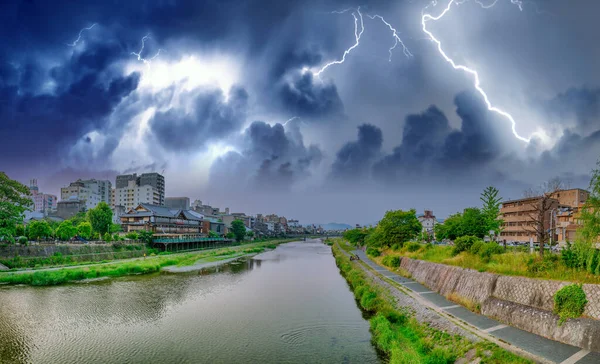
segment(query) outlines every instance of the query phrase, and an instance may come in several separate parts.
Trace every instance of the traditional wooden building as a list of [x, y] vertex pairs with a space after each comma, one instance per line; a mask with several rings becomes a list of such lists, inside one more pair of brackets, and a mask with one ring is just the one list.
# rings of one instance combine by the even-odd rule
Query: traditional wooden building
[[207, 232], [203, 231], [203, 224], [204, 216], [194, 211], [169, 209], [168, 207], [148, 204], [140, 204], [135, 208], [131, 209], [120, 217], [122, 228], [126, 232], [145, 230], [154, 232], [156, 234], [202, 234]]

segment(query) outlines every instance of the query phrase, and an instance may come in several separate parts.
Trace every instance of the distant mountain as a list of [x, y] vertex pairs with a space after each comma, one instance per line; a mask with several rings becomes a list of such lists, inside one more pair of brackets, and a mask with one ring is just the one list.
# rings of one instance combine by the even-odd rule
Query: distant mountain
[[340, 230], [351, 229], [353, 228], [351, 225], [342, 223], [329, 223], [325, 224], [315, 224], [313, 225], [320, 226], [325, 230]]

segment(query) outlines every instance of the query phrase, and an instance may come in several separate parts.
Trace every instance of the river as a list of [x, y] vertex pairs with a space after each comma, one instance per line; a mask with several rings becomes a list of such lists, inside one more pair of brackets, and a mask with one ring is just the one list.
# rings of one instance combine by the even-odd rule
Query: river
[[317, 241], [283, 244], [272, 251], [201, 271], [175, 274], [165, 273], [51, 287], [0, 286], [0, 363], [307, 363], [379, 363], [380, 359], [370, 341], [369, 325], [358, 308], [351, 291], [339, 273], [329, 247]]

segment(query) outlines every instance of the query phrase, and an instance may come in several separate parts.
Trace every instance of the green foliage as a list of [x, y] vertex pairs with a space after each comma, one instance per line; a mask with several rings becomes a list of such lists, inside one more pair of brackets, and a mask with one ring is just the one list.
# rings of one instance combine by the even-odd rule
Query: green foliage
[[132, 232], [130, 232], [125, 235], [126, 238], [132, 240], [138, 240], [138, 234], [134, 231]]
[[558, 255], [550, 254], [545, 254], [542, 259], [538, 256], [536, 257], [531, 257], [527, 264], [527, 271], [531, 273], [536, 273], [547, 272], [552, 270], [556, 268], [559, 263], [559, 259], [560, 259]]
[[29, 224], [28, 228], [29, 236], [28, 236], [30, 240], [38, 240], [42, 238], [47, 238], [52, 236], [53, 232], [50, 226], [47, 221], [43, 220], [39, 221], [33, 221]]
[[469, 250], [470, 253], [476, 255], [478, 255], [481, 249], [483, 248], [484, 242], [480, 240], [474, 242]]
[[360, 244], [364, 244], [365, 240], [365, 239], [369, 233], [369, 231], [365, 228], [357, 228], [353, 229], [347, 230], [343, 233], [343, 238], [350, 242], [351, 244], [355, 245]]
[[401, 261], [399, 256], [393, 256], [387, 255], [389, 256], [385, 256], [382, 260], [382, 264], [386, 266], [396, 268], [400, 266], [400, 263]]
[[416, 242], [409, 242], [407, 246], [407, 251], [410, 252], [414, 252], [419, 250], [420, 248], [421, 250], [422, 245]]
[[219, 234], [214, 231], [210, 230], [208, 233], [208, 237], [212, 238], [216, 238], [219, 237]]
[[29, 242], [28, 241], [27, 237], [23, 236], [20, 236], [18, 241], [19, 243], [20, 244], [25, 245]]
[[88, 222], [87, 219], [86, 213], [84, 212], [79, 212], [69, 220], [73, 221], [72, 222], [74, 226], [78, 226], [82, 223], [84, 222]]
[[103, 236], [103, 238], [102, 238], [104, 242], [108, 242], [107, 243], [112, 241], [112, 237], [107, 231]]
[[455, 240], [454, 244], [453, 254], [458, 254], [464, 251], [469, 251], [474, 243], [481, 241], [478, 237], [474, 236], [461, 236]]
[[83, 238], [86, 239], [90, 239], [92, 235], [92, 227], [90, 223], [86, 221], [81, 221], [77, 226], [77, 234]]
[[56, 230], [55, 234], [58, 239], [63, 241], [67, 241], [73, 238], [77, 233], [77, 229], [72, 223], [70, 220], [66, 220], [62, 222], [61, 222], [57, 229]]
[[15, 235], [16, 236], [20, 237], [21, 236], [25, 236], [25, 229], [24, 225], [20, 224], [18, 224], [17, 226], [16, 224]]
[[247, 230], [246, 235], [249, 239], [252, 239], [253, 238], [255, 234], [254, 235], [254, 231], [248, 231]]
[[561, 250], [561, 259], [563, 263], [566, 267], [572, 268], [576, 268], [578, 265], [578, 260], [577, 255], [570, 242], [567, 242], [567, 247]]
[[479, 255], [484, 261], [485, 262], [489, 262], [493, 254], [500, 254], [504, 253], [504, 248], [496, 243], [494, 242], [489, 242], [483, 244], [479, 251]]
[[[111, 223], [110, 227], [109, 232], [112, 233], [122, 232], [122, 226], [119, 224]], [[111, 221], [112, 219], [112, 214], [111, 216]]]
[[592, 170], [592, 176], [589, 187], [590, 193], [588, 198], [582, 209], [581, 216], [582, 227], [578, 231], [580, 239], [590, 244], [597, 242], [600, 235], [600, 160], [598, 160], [596, 169]]
[[17, 181], [10, 179], [4, 172], [0, 172], [0, 237], [5, 236], [5, 240], [15, 241], [12, 237], [16, 235], [16, 225], [22, 223], [24, 212], [33, 208], [33, 201], [29, 198], [30, 192], [26, 186]]
[[146, 244], [150, 245], [153, 241], [153, 232], [144, 230], [140, 230], [138, 233], [138, 236], [139, 240], [140, 240]]
[[581, 317], [585, 309], [585, 306], [588, 302], [584, 291], [581, 284], [574, 284], [563, 287], [554, 294], [554, 313], [560, 316], [559, 325], [561, 325], [568, 319]]
[[372, 247], [368, 247], [366, 251], [367, 254], [374, 257], [377, 257], [381, 255], [381, 253], [379, 249]]
[[492, 186], [487, 186], [482, 193], [480, 199], [484, 203], [481, 211], [485, 221], [487, 231], [492, 230], [498, 234], [503, 221], [498, 219], [502, 197], [498, 196], [499, 192], [496, 188]]
[[87, 215], [88, 219], [92, 226], [92, 230], [100, 234], [104, 234], [109, 233], [112, 226], [112, 211], [108, 205], [104, 202], [100, 202], [95, 208], [88, 210]]
[[234, 220], [231, 224], [231, 231], [234, 235], [235, 238], [237, 242], [242, 242], [246, 234], [246, 228], [243, 221], [241, 220]]
[[235, 234], [232, 232], [228, 232], [225, 237], [228, 239], [233, 239], [235, 238]]
[[393, 211], [387, 211], [385, 215], [377, 226], [376, 230], [380, 244], [376, 246], [389, 246], [395, 244], [402, 244], [416, 237], [422, 229], [422, 226], [417, 217], [415, 208], [408, 211], [399, 210]]
[[437, 224], [434, 228], [437, 239], [443, 240], [446, 239], [454, 240], [463, 236], [475, 236], [479, 238], [482, 238], [487, 235], [489, 231], [485, 215], [477, 208], [466, 208], [463, 212], [452, 215], [445, 220], [443, 224]]

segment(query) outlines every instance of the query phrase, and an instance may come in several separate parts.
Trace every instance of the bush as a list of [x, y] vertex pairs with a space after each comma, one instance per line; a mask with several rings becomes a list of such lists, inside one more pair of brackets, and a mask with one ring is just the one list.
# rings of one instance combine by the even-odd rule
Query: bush
[[416, 242], [409, 242], [407, 246], [407, 250], [410, 252], [414, 252], [420, 249], [422, 245]]
[[377, 257], [381, 255], [381, 252], [377, 249], [372, 247], [368, 247], [370, 248], [367, 248], [366, 253], [371, 256], [376, 257]]
[[390, 267], [394, 267], [395, 268], [400, 266], [400, 257], [396, 256], [391, 256], [387, 255], [389, 256], [385, 256], [382, 261], [383, 265]]
[[134, 240], [138, 240], [138, 234], [135, 232], [130, 232], [128, 233], [124, 236], [128, 239]]
[[494, 242], [490, 242], [488, 243], [483, 243], [482, 246], [479, 251], [479, 254], [482, 259], [488, 261], [490, 260], [492, 255], [495, 254], [500, 254], [504, 252], [504, 250], [501, 246]]
[[581, 284], [574, 284], [563, 287], [554, 294], [554, 313], [560, 316], [559, 325], [561, 325], [568, 319], [581, 317], [585, 309], [585, 306], [588, 302], [584, 291]]
[[27, 237], [23, 236], [20, 236], [18, 240], [19, 244], [25, 245], [29, 242], [28, 241]]
[[577, 255], [573, 248], [571, 243], [567, 241], [567, 247], [561, 251], [561, 259], [565, 266], [569, 268], [576, 268], [578, 264], [578, 260]]
[[545, 254], [542, 260], [540, 257], [532, 258], [527, 262], [527, 271], [531, 273], [536, 273], [547, 272], [555, 269], [558, 263], [559, 259], [558, 255], [550, 254]]
[[392, 245], [391, 248], [393, 251], [397, 251], [401, 249], [401, 245], [400, 245], [396, 243]]
[[112, 237], [109, 233], [105, 233], [103, 237], [103, 240], [108, 243], [112, 241]]
[[478, 255], [484, 244], [483, 241], [476, 241], [471, 247], [469, 250], [471, 254]]
[[461, 236], [455, 240], [455, 244], [453, 252], [454, 256], [464, 251], [469, 251], [472, 246], [475, 242], [481, 241], [480, 239], [475, 236]]

